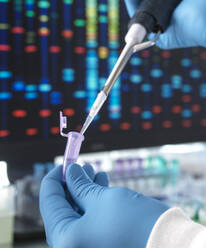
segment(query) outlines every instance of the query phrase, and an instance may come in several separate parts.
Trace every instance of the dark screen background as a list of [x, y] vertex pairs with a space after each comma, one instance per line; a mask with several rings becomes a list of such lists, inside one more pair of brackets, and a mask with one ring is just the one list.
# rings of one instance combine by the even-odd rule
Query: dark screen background
[[[62, 1], [52, 0], [24, 0], [0, 1], [0, 131], [1, 157], [11, 160], [11, 155], [24, 158], [28, 156], [41, 160], [47, 160], [63, 152], [65, 144], [59, 136], [59, 111], [63, 110], [65, 115], [69, 117], [68, 130], [80, 130], [88, 112], [95, 99], [97, 94], [104, 84], [122, 49], [129, 19], [123, 1], [109, 0], [66, 0]], [[205, 140], [206, 120], [206, 71], [206, 49], [196, 48], [166, 51], [154, 47], [134, 55], [128, 64], [112, 91], [108, 100], [86, 134], [86, 139], [83, 151], [87, 152], [91, 151], [146, 146], [168, 143], [175, 143], [189, 141]]]

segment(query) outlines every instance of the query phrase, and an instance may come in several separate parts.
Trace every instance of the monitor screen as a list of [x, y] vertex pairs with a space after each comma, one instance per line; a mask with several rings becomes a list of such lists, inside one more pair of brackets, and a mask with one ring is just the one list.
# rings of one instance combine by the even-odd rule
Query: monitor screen
[[[80, 130], [91, 107], [98, 93], [104, 84], [118, 57], [125, 43], [124, 39], [127, 29], [129, 18], [123, 1], [109, 0], [49, 0], [16, 0], [12, 1], [0, 1], [0, 144], [8, 151], [9, 144], [15, 152], [20, 144], [28, 144], [18, 154], [27, 154], [26, 149], [30, 149], [32, 153], [42, 153], [42, 159], [49, 149], [54, 156], [63, 152], [64, 143], [59, 135], [59, 113], [61, 109], [68, 118], [68, 130]], [[133, 55], [121, 76], [117, 81], [101, 111], [86, 133], [86, 141], [82, 151], [90, 151], [164, 144], [206, 139], [206, 50], [202, 48], [192, 48], [168, 51], [155, 47]], [[38, 151], [43, 143], [45, 152]], [[45, 144], [49, 145], [47, 150]]]

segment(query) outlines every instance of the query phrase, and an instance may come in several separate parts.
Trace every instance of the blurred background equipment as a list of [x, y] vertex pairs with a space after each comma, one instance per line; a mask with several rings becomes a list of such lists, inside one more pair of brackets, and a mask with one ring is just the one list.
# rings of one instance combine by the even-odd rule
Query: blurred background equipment
[[54, 164], [50, 162], [51, 163], [35, 163], [33, 166], [33, 172], [31, 175], [27, 175], [20, 179], [15, 182], [16, 194], [15, 200], [16, 206], [15, 230], [16, 238], [21, 240], [29, 237], [32, 238], [40, 237], [38, 238], [44, 237], [43, 232], [43, 224], [40, 213], [39, 208], [39, 199], [40, 185], [43, 178], [48, 172], [54, 168]]

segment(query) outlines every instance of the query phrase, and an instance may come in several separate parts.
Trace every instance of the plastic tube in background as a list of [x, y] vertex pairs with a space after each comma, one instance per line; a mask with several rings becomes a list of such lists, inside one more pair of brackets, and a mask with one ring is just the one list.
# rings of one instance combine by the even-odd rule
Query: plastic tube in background
[[77, 132], [70, 132], [67, 134], [67, 138], [68, 138], [66, 147], [64, 155], [63, 168], [63, 173], [62, 178], [64, 182], [66, 181], [65, 177], [66, 173], [66, 170], [68, 166], [76, 162], [78, 158], [81, 147], [81, 145], [84, 139], [84, 136], [81, 134]]

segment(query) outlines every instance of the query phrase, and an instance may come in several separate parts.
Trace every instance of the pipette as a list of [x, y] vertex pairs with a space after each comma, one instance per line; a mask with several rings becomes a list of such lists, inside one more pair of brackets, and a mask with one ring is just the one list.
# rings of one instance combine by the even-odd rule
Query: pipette
[[[144, 0], [141, 4], [138, 10], [135, 14], [131, 20], [130, 25], [129, 31], [125, 37], [126, 44], [120, 55], [103, 88], [97, 96], [96, 100], [92, 106], [84, 124], [80, 132], [83, 135], [91, 123], [94, 118], [98, 113], [106, 100], [109, 94], [117, 79], [120, 75], [133, 53], [137, 52], [155, 45], [160, 33], [165, 31], [169, 24], [173, 12], [176, 7], [182, 0]], [[153, 40], [141, 43], [144, 39], [147, 33], [155, 32], [157, 34]]]
[[[159, 33], [158, 33], [155, 38], [154, 40], [149, 41], [139, 44], [134, 44], [132, 40], [131, 41], [129, 40], [125, 46], [113, 69], [103, 88], [97, 96], [96, 100], [95, 101], [83, 126], [80, 133], [84, 134], [87, 129], [96, 115], [97, 115], [102, 106], [106, 100], [111, 90], [115, 83], [125, 66], [132, 55], [132, 54], [136, 52], [150, 47], [154, 45], [158, 37]], [[131, 27], [135, 29], [142, 28], [144, 28], [140, 26], [142, 25], [134, 24], [135, 26]]]

